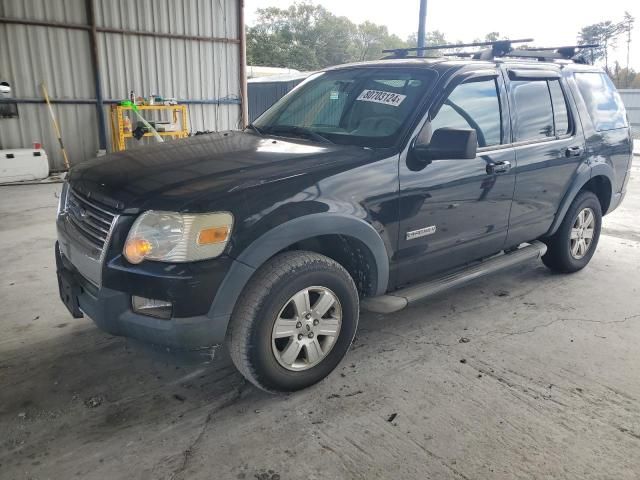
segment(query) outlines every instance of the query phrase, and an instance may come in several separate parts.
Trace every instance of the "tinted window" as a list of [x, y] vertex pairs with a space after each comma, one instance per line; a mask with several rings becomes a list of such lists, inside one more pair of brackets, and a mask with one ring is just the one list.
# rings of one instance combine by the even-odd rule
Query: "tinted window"
[[576, 73], [575, 76], [581, 95], [585, 102], [588, 111], [596, 131], [601, 131], [627, 127], [626, 115], [624, 107], [620, 97], [609, 78], [605, 74], [599, 73], [586, 73]]
[[559, 80], [552, 80], [548, 82], [552, 100], [555, 124], [556, 135], [560, 136], [568, 134], [570, 129], [568, 110], [566, 100], [562, 89]]
[[434, 72], [426, 70], [379, 68], [351, 68], [320, 73], [312, 77], [283, 98], [253, 123], [265, 133], [273, 135], [293, 136], [296, 128], [319, 135], [339, 144], [351, 144], [374, 147], [389, 147], [395, 144], [414, 115], [418, 114], [420, 103], [429, 87]]
[[545, 80], [534, 81], [514, 81], [511, 83], [515, 105], [515, 113], [516, 123], [514, 131], [515, 141], [521, 141], [550, 138], [554, 136], [553, 117], [553, 113], [549, 89]]
[[501, 144], [501, 114], [497, 88], [495, 79], [476, 81], [462, 84], [456, 87], [444, 103], [431, 123], [432, 131], [445, 127], [463, 129], [473, 129], [477, 130], [478, 145], [482, 147]]

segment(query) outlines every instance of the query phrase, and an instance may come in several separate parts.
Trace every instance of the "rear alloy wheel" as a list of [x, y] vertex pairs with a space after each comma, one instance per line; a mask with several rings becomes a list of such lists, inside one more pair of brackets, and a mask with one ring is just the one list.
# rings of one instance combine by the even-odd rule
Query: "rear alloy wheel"
[[328, 375], [340, 362], [348, 350], [355, 335], [359, 314], [359, 298], [353, 279], [343, 267], [332, 259], [312, 252], [294, 251], [279, 254], [260, 267], [249, 282], [238, 302], [228, 329], [227, 344], [234, 364], [246, 378], [260, 388], [269, 391], [294, 391], [310, 386]]
[[600, 234], [602, 219], [601, 205], [597, 196], [589, 191], [582, 191], [576, 197], [569, 208], [560, 226], [554, 235], [544, 240], [548, 247], [547, 253], [542, 257], [543, 263], [552, 270], [564, 273], [572, 273], [584, 268], [590, 261], [596, 249]]
[[591, 208], [587, 207], [580, 211], [575, 221], [571, 230], [570, 239], [571, 244], [570, 249], [571, 254], [574, 259], [579, 260], [583, 258], [588, 252], [592, 244], [595, 231], [595, 213]]

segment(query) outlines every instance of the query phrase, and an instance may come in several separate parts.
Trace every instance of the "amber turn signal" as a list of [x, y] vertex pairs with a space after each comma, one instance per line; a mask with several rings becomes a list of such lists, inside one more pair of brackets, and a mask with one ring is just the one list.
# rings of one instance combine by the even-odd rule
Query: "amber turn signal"
[[135, 264], [139, 263], [151, 252], [152, 248], [151, 243], [147, 240], [139, 237], [135, 237], [126, 241], [124, 249], [124, 255], [129, 262]]
[[228, 238], [230, 230], [228, 226], [222, 226], [218, 227], [213, 227], [204, 229], [199, 232], [197, 240], [198, 245], [205, 245], [221, 243], [225, 242]]

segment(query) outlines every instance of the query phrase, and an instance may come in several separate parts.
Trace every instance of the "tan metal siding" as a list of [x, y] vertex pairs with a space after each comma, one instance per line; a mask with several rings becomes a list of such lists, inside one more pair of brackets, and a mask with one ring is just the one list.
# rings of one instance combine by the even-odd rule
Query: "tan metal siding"
[[621, 89], [619, 92], [624, 103], [634, 136], [634, 138], [640, 140], [640, 89]]
[[[116, 33], [98, 32], [98, 54], [102, 77], [104, 99], [125, 99], [131, 89], [138, 95], [160, 94], [181, 99], [204, 100], [224, 99], [238, 102], [240, 97], [239, 43], [224, 43], [190, 39], [160, 38]], [[88, 31], [24, 25], [0, 24], [0, 43], [8, 48], [0, 48], [0, 78], [9, 80], [16, 98], [41, 98], [40, 81], [46, 81], [51, 99], [95, 100], [96, 95]], [[238, 0], [95, 0], [96, 23], [98, 27], [187, 35], [225, 38], [235, 41], [239, 38], [238, 25]], [[52, 170], [63, 169], [63, 162], [45, 104], [18, 104], [19, 119], [0, 119], [0, 147], [7, 148], [30, 147], [33, 141], [41, 141], [48, 153]], [[98, 148], [98, 131], [95, 103], [77, 105], [55, 104], [53, 108], [59, 117], [64, 142], [72, 164], [94, 157]], [[87, 24], [86, 0], [0, 0], [0, 16], [29, 20]], [[208, 105], [189, 105], [189, 120], [192, 130], [222, 130], [239, 128], [242, 108], [236, 104]], [[108, 108], [104, 110], [108, 125]]]

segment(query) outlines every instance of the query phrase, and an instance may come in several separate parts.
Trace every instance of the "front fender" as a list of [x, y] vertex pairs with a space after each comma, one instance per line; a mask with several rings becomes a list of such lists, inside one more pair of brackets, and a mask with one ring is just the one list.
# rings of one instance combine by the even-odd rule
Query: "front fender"
[[389, 273], [389, 264], [388, 255], [382, 239], [374, 227], [365, 221], [355, 217], [339, 214], [321, 213], [299, 217], [278, 226], [263, 235], [252, 243], [238, 256], [237, 260], [256, 269], [276, 253], [297, 242], [322, 235], [335, 234], [353, 237], [359, 240], [369, 248], [376, 261], [377, 281], [376, 294], [386, 293]]
[[369, 248], [376, 262], [377, 281], [375, 294], [380, 295], [386, 293], [389, 277], [389, 257], [382, 238], [372, 225], [361, 219], [346, 215], [327, 213], [319, 213], [296, 218], [272, 229], [254, 241], [237, 256], [216, 294], [208, 316], [215, 320], [216, 337], [223, 342], [227, 326], [235, 305], [247, 283], [256, 270], [275, 254], [297, 242], [322, 235], [337, 234], [356, 238]]
[[[546, 236], [552, 236], [559, 228], [571, 204], [578, 193], [590, 179], [599, 176], [605, 176], [609, 181], [612, 186], [615, 185], [615, 173], [611, 165], [604, 163], [600, 163], [590, 166], [584, 163], [578, 171], [570, 187], [562, 200], [558, 209], [554, 220]], [[611, 195], [615, 195], [614, 191]]]

